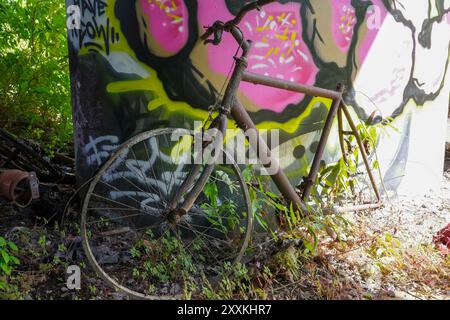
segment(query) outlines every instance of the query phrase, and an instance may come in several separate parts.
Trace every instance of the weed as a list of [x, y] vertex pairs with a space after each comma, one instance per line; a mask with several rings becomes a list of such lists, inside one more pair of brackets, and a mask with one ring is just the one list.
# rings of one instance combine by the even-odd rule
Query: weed
[[0, 236], [0, 289], [6, 290], [8, 286], [8, 279], [12, 272], [14, 267], [20, 264], [20, 260], [15, 256], [18, 252], [18, 248], [14, 242], [8, 241], [4, 238]]

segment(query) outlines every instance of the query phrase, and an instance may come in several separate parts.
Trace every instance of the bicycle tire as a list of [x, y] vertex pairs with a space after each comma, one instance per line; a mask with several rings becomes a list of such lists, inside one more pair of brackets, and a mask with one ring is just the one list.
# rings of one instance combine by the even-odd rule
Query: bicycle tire
[[[98, 233], [99, 230], [91, 231], [93, 230], [88, 230], [88, 226], [93, 225], [92, 220], [87, 221], [93, 217], [98, 216], [98, 211], [99, 211], [104, 210], [106, 215], [111, 213], [107, 212], [110, 209], [108, 207], [98, 208], [98, 202], [93, 201], [91, 202], [92, 197], [99, 198], [99, 196], [95, 194], [95, 190], [101, 190], [96, 192], [101, 192], [105, 186], [101, 187], [98, 184], [105, 185], [104, 179], [105, 179], [113, 175], [113, 172], [119, 172], [120, 168], [124, 168], [128, 165], [129, 167], [140, 163], [143, 164], [136, 155], [136, 152], [140, 149], [136, 149], [136, 146], [140, 146], [145, 148], [145, 151], [148, 151], [145, 146], [147, 142], [152, 143], [150, 139], [157, 139], [154, 137], [159, 137], [171, 135], [178, 129], [155, 129], [157, 130], [148, 131], [140, 134], [130, 139], [121, 145], [102, 166], [92, 180], [83, 201], [81, 217], [81, 224], [80, 228], [82, 241], [85, 252], [90, 263], [93, 268], [101, 278], [113, 287], [125, 293], [132, 298], [143, 299], [167, 299], [180, 298], [181, 295], [170, 292], [170, 290], [168, 294], [165, 294], [165, 288], [160, 290], [159, 287], [157, 293], [150, 293], [142, 289], [137, 291], [135, 288], [129, 288], [132, 286], [123, 284], [130, 280], [125, 279], [122, 274], [118, 275], [117, 274], [111, 275], [112, 271], [111, 270], [114, 267], [109, 267], [105, 264], [99, 261], [102, 258], [95, 254], [98, 250], [94, 243], [98, 245], [99, 243], [103, 243], [98, 239], [94, 241], [95, 234], [105, 234], [105, 232]], [[228, 263], [231, 265], [236, 265], [240, 261], [243, 256], [248, 245], [252, 229], [253, 221], [253, 217], [251, 203], [248, 190], [245, 181], [244, 181], [239, 168], [235, 162], [225, 153], [227, 161], [229, 167], [225, 168], [229, 172], [230, 167], [235, 176], [235, 178], [238, 185], [240, 191], [234, 195], [238, 197], [242, 197], [239, 203], [240, 205], [239, 210], [245, 210], [245, 212], [241, 212], [238, 214], [242, 213], [242, 217], [239, 222], [235, 228], [237, 227], [239, 236], [240, 237], [238, 242], [234, 242], [234, 240], [228, 240], [228, 233], [225, 238], [223, 238], [230, 242], [225, 244], [219, 241], [227, 242], [218, 236], [217, 235], [217, 239], [209, 240], [211, 243], [208, 242], [205, 248], [210, 251], [217, 249], [217, 252], [223, 248], [218, 245], [225, 247], [228, 244], [227, 250], [220, 251], [221, 254], [225, 255], [225, 252], [231, 252], [232, 249], [236, 249], [232, 259], [225, 258], [231, 261], [225, 261], [224, 259], [224, 264]], [[178, 248], [181, 259], [183, 259], [185, 255], [194, 257], [196, 250], [194, 246], [190, 251], [189, 246], [192, 246], [192, 242], [197, 245], [196, 241], [200, 238], [200, 234], [202, 234], [206, 240], [213, 233], [217, 234], [218, 233], [217, 229], [210, 229], [213, 227], [208, 227], [209, 231], [208, 230], [204, 231], [207, 227], [203, 227], [202, 232], [198, 232], [200, 226], [195, 225], [191, 219], [191, 226], [192, 227], [197, 229], [197, 232], [192, 229], [188, 232], [183, 229], [182, 232], [175, 231], [176, 235], [177, 239], [174, 239], [178, 242], [181, 243], [180, 247], [189, 243], [186, 250], [190, 252], [187, 255], [183, 248]], [[156, 228], [156, 224], [152, 224], [150, 229], [151, 233], [161, 232], [162, 234], [157, 242], [153, 241], [153, 239], [148, 240], [145, 246], [150, 247], [153, 253], [160, 253], [159, 248], [157, 248], [158, 244], [162, 246], [166, 239], [165, 237], [167, 232], [159, 231], [158, 227], [159, 228], [168, 224], [166, 220], [166, 222], [162, 222]], [[213, 253], [205, 255], [209, 258], [208, 263], [204, 262], [201, 263], [193, 257], [193, 261], [195, 260], [196, 268], [199, 269], [198, 274], [202, 274], [203, 277], [206, 271], [211, 278], [216, 278], [220, 275], [212, 275], [216, 270], [212, 271], [212, 268], [209, 264], [212, 260]], [[143, 207], [141, 201], [139, 209], [139, 219], [150, 218], [149, 216], [157, 216], [154, 214], [155, 210], [159, 210], [155, 201], [153, 201], [155, 208], [151, 207]], [[195, 209], [198, 211], [188, 213], [187, 217], [192, 213], [192, 219], [197, 218], [193, 215], [210, 214], [204, 212], [208, 211], [200, 205], [196, 204], [197, 206]], [[128, 182], [118, 186], [123, 187], [122, 191], [127, 190], [126, 187], [130, 187], [138, 181], [140, 178], [129, 174], [126, 180], [131, 179], [135, 179], [131, 185], [128, 180]], [[140, 241], [145, 237], [149, 238], [148, 230], [139, 234], [140, 238], [130, 235], [130, 238], [136, 238]], [[229, 191], [220, 192], [221, 202], [224, 203], [231, 200], [224, 195]], [[99, 220], [94, 220], [94, 224], [105, 225], [110, 222], [106, 222]], [[124, 207], [120, 207], [114, 210], [119, 211], [132, 210], [133, 208]], [[230, 230], [223, 231], [223, 233], [228, 232], [234, 237], [236, 236], [236, 230]], [[150, 277], [150, 280], [142, 280], [150, 282], [156, 288], [156, 280]], [[178, 258], [170, 257], [171, 260], [166, 262], [168, 264], [173, 264], [173, 261], [178, 261]], [[134, 156], [134, 161], [130, 156], [130, 159], [124, 160], [130, 153], [130, 149]], [[227, 181], [219, 181], [225, 190], [226, 189], [225, 185], [229, 182]], [[140, 228], [136, 228], [128, 233], [132, 234], [137, 233]], [[193, 241], [189, 237], [191, 230], [195, 238]], [[131, 252], [135, 248], [133, 247], [127, 249], [123, 252]], [[215, 169], [214, 174], [219, 171], [222, 167], [219, 165], [214, 168], [220, 168], [216, 170]], [[148, 198], [145, 200], [149, 200], [152, 193], [149, 192], [147, 195], [143, 194]], [[132, 199], [125, 199], [129, 201], [127, 206], [128, 206], [135, 201], [130, 201]], [[218, 264], [223, 262], [222, 260], [218, 261], [217, 256], [213, 256], [215, 257]], [[152, 168], [153, 174], [159, 168], [154, 167], [156, 168]], [[196, 276], [195, 281], [199, 280], [197, 273], [193, 272]], [[127, 217], [131, 220], [131, 215], [123, 215], [123, 217]], [[181, 231], [181, 225], [176, 225], [177, 229]], [[212, 222], [207, 219], [203, 221], [211, 222], [211, 226], [215, 226]], [[130, 223], [126, 224], [128, 228], [135, 223]], [[173, 232], [174, 230], [167, 229], [169, 234]], [[199, 201], [204, 201], [204, 197], [200, 200], [200, 196], [197, 200]], [[89, 207], [91, 203], [94, 205], [94, 209]], [[116, 266], [120, 273], [121, 271], [120, 266]], [[158, 145], [159, 149], [157, 150], [163, 150], [163, 148]], [[172, 186], [172, 180], [170, 180], [169, 185]], [[217, 219], [222, 219], [222, 217], [218, 215]], [[133, 221], [137, 220], [137, 217], [133, 217]], [[121, 222], [120, 221], [121, 225], [125, 225], [125, 222]], [[145, 249], [144, 253], [150, 255]], [[184, 264], [180, 262], [181, 266], [180, 268], [184, 266]], [[101, 197], [102, 197], [108, 193], [103, 193]], [[161, 264], [155, 264], [158, 268]], [[132, 272], [133, 276], [135, 271], [133, 268]], [[167, 195], [174, 194], [167, 192]], [[89, 214], [89, 212], [96, 211], [96, 212]], [[180, 269], [180, 274], [184, 271]], [[235, 247], [231, 248], [232, 243]], [[190, 266], [186, 267], [189, 271]], [[140, 155], [145, 154], [143, 151]], [[185, 238], [180, 237], [182, 234]], [[198, 255], [197, 258], [201, 257], [201, 255]], [[140, 287], [145, 288], [145, 286], [143, 285]], [[231, 189], [231, 185], [227, 187]], [[112, 195], [111, 191], [108, 195]], [[159, 203], [163, 203], [162, 199]], [[112, 203], [108, 202], [108, 206]], [[186, 217], [185, 221], [189, 220], [187, 218]], [[106, 269], [111, 268], [110, 271]], [[145, 177], [148, 178], [149, 174]], [[165, 219], [161, 218], [161, 221]], [[187, 222], [181, 222], [182, 224]], [[215, 245], [218, 248], [214, 248]], [[157, 258], [151, 258], [155, 260]], [[217, 270], [221, 268], [219, 266]], [[122, 175], [125, 177], [126, 174]], [[153, 164], [157, 163], [155, 161]], [[110, 189], [112, 187], [107, 187]], [[207, 218], [211, 218], [206, 216], [205, 216]], [[221, 237], [224, 235], [219, 235]], [[129, 271], [127, 273], [129, 276]], [[150, 155], [153, 157], [153, 154]], [[202, 214], [202, 210], [204, 211]], [[145, 233], [145, 235], [141, 234]], [[149, 171], [150, 175], [150, 168]], [[201, 242], [199, 241], [200, 244], [203, 240]], [[120, 279], [118, 278], [123, 277]], [[192, 134], [192, 132], [189, 133]], [[146, 154], [149, 155], [149, 153]], [[172, 187], [169, 188], [172, 189]], [[137, 207], [137, 205], [134, 206]], [[207, 265], [207, 267], [204, 266]]]

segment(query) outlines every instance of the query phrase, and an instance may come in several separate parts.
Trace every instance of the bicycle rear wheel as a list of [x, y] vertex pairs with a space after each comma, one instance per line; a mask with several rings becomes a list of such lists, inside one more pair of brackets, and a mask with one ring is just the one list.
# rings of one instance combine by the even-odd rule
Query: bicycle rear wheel
[[[111, 285], [135, 298], [163, 299], [178, 298], [187, 293], [197, 293], [204, 282], [216, 281], [226, 268], [240, 261], [248, 244], [253, 220], [248, 190], [238, 166], [224, 152], [225, 164], [216, 164], [204, 189], [189, 212], [176, 224], [167, 218], [167, 208], [173, 197], [179, 193], [179, 188], [192, 168], [194, 156], [193, 133], [186, 130], [184, 135], [173, 139], [177, 129], [159, 129], [137, 135], [122, 145], [100, 169], [91, 182], [83, 202], [81, 220], [81, 232], [84, 249], [91, 264], [98, 274]], [[186, 193], [195, 185], [196, 179], [188, 187]]]

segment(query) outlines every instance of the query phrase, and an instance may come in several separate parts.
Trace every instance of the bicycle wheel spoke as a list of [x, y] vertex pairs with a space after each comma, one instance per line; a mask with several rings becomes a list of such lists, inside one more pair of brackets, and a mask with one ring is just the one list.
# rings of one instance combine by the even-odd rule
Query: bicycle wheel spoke
[[[128, 232], [138, 233], [142, 233], [140, 232], [139, 231], [146, 229], [150, 229], [156, 227], [159, 223], [160, 225], [160, 221], [158, 222], [157, 222], [149, 226], [143, 227], [141, 228], [129, 229]], [[144, 233], [141, 234], [144, 235], [145, 235], [145, 231]], [[104, 236], [103, 234], [102, 236]]]
[[224, 230], [222, 229], [215, 228], [213, 224], [212, 223], [210, 227], [209, 225], [209, 227], [196, 224], [189, 222], [189, 225], [195, 227], [205, 229], [206, 227], [206, 231], [217, 231], [223, 234], [224, 232]]
[[[169, 190], [167, 196], [169, 198], [171, 197], [172, 191], [171, 189], [173, 188], [172, 186], [172, 182], [174, 183], [176, 182], [172, 180], [174, 177], [174, 172], [173, 170], [169, 170], [170, 174], [170, 176], [168, 184], [168, 188]], [[167, 140], [167, 136], [164, 136], [167, 144], [168, 144]], [[177, 146], [178, 148], [177, 150], [179, 151], [179, 146]], [[164, 174], [165, 175], [166, 171]], [[177, 168], [178, 170], [178, 167]]]
[[[153, 177], [154, 177], [156, 181], [158, 176], [157, 176], [154, 170], [155, 168], [154, 164], [150, 163], [150, 157], [148, 157], [148, 159], [151, 171], [152, 171]], [[167, 202], [167, 198], [164, 197], [161, 192], [161, 189], [157, 188], [159, 194], [161, 198], [166, 200], [166, 204], [168, 201]], [[146, 143], [148, 140], [151, 144], [150, 139], [143, 142], [145, 147], [148, 148], [146, 147]], [[156, 138], [151, 138], [154, 139]], [[152, 149], [153, 151], [153, 146]]]
[[98, 181], [103, 184], [104, 184], [118, 192], [120, 194], [125, 194], [125, 198], [126, 197], [130, 199], [139, 204], [140, 207], [141, 205], [141, 201], [137, 200], [136, 198], [132, 197], [127, 193], [123, 193], [123, 191], [112, 185], [103, 181]]
[[[233, 257], [234, 254], [232, 254], [222, 257], [222, 259], [217, 259], [216, 257], [216, 262], [218, 262], [220, 263], [226, 260], [228, 260]], [[213, 243], [211, 244], [215, 245], [218, 250], [220, 250], [221, 254], [222, 256], [223, 254], [223, 252], [222, 248], [219, 248], [216, 246], [217, 245]], [[209, 248], [209, 246], [205, 243], [204, 243], [206, 248], [210, 249]], [[211, 243], [211, 241], [207, 239], [204, 239], [210, 243]], [[216, 239], [214, 240], [218, 240], [220, 239]], [[191, 245], [190, 243], [189, 246]]]
[[[195, 212], [189, 211], [188, 216], [195, 216], [207, 219], [210, 218], [210, 219], [214, 219], [214, 217], [210, 216], [207, 215], [209, 214], [203, 214]], [[245, 221], [248, 219], [246, 218], [245, 218], [234, 219], [236, 220], [241, 221]], [[228, 218], [227, 216], [223, 216], [224, 219]]]
[[[147, 162], [151, 169], [153, 176], [155, 179], [155, 181], [157, 177], [154, 171], [154, 167], [150, 162], [150, 156], [146, 142], [147, 141], [143, 141], [144, 149], [147, 156]], [[162, 195], [160, 189], [156, 187], [156, 190], [159, 194], [161, 201], [162, 201], [166, 202], [164, 197]]]
[[[136, 154], [134, 150], [133, 146], [131, 146], [130, 149], [137, 164], [141, 173], [142, 178], [144, 181], [147, 188], [148, 193], [151, 193], [149, 187], [147, 180], [147, 178], [142, 169], [141, 164], [140, 166], [140, 161], [137, 159]], [[139, 189], [143, 191], [143, 190], [139, 188]], [[125, 176], [124, 178], [126, 179]]]
[[207, 234], [205, 233], [210, 230], [205, 230], [201, 232], [197, 230], [189, 228], [186, 226], [181, 224], [177, 225], [189, 231], [191, 231], [199, 235], [199, 236], [203, 236], [212, 240], [209, 241], [212, 243], [211, 241], [214, 240], [214, 241], [218, 241], [228, 245], [229, 244], [227, 241], [220, 239], [214, 237]]
[[[175, 234], [178, 240], [182, 243], [183, 241], [179, 235], [176, 229], [176, 228], [171, 227], [171, 229]], [[195, 257], [195, 255], [187, 248], [189, 247], [182, 247], [189, 252], [192, 258], [193, 259], [194, 259], [197, 264], [198, 262]]]
[[[116, 201], [106, 197], [99, 195], [95, 193], [92, 193], [91, 196], [93, 196], [109, 202], [125, 206], [127, 208], [141, 210], [143, 209], [138, 209], [137, 207], [133, 207], [124, 203]], [[141, 212], [143, 212], [142, 210]]]
[[[146, 193], [146, 192], [133, 183], [133, 182], [124, 176], [122, 176], [122, 178], [133, 186], [137, 189], [141, 191], [142, 193]], [[156, 202], [158, 201], [150, 191], [149, 189], [148, 191], [148, 195]], [[158, 200], [162, 201], [161, 199]]]
[[[157, 148], [159, 156], [159, 159], [161, 159], [161, 166], [163, 166], [165, 170], [166, 168], [166, 166], [164, 164], [163, 157], [161, 153], [161, 148], [159, 147], [160, 145], [158, 141], [157, 146]], [[161, 173], [161, 178], [164, 179], [164, 183], [166, 191], [166, 196], [169, 197], [169, 192], [167, 182], [164, 173], [166, 171], [163, 171], [162, 175]]]

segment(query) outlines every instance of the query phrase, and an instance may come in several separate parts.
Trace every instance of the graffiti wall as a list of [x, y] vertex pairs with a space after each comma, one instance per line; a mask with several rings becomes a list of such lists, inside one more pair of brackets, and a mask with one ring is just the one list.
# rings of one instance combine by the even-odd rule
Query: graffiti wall
[[[448, 70], [450, 43], [450, 1], [444, 0], [366, 0], [281, 0], [247, 15], [240, 25], [245, 37], [254, 41], [249, 57], [249, 71], [282, 79], [332, 89], [340, 82], [347, 86], [345, 100], [359, 119], [370, 125], [387, 123], [385, 130], [381, 130], [378, 151], [386, 189], [401, 193], [421, 193], [438, 186], [442, 172], [447, 112], [449, 103], [450, 81]], [[220, 46], [206, 46], [198, 39], [205, 27], [217, 20], [230, 20], [247, 1], [243, 0], [67, 0], [73, 108], [78, 175], [82, 180], [88, 178], [122, 141], [142, 131], [165, 127], [180, 127], [192, 129], [194, 121], [206, 119], [209, 108], [218, 98], [232, 66], [238, 45], [226, 34]], [[259, 129], [279, 129], [281, 133], [279, 151], [282, 165], [292, 182], [298, 184], [307, 171], [317, 146], [321, 131], [330, 103], [327, 99], [242, 83], [238, 95]], [[336, 130], [333, 130], [324, 161], [332, 162], [340, 157]]]

